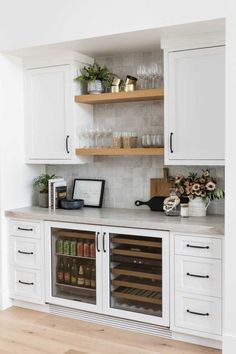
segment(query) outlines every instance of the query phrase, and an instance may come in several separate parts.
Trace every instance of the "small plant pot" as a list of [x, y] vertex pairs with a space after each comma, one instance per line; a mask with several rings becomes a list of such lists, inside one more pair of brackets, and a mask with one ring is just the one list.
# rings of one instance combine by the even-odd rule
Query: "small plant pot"
[[87, 90], [89, 94], [101, 94], [103, 90], [102, 81], [100, 80], [95, 80], [93, 81], [89, 81], [88, 83]]
[[49, 207], [48, 206], [48, 193], [41, 193], [39, 192], [38, 196], [39, 206], [45, 208]]

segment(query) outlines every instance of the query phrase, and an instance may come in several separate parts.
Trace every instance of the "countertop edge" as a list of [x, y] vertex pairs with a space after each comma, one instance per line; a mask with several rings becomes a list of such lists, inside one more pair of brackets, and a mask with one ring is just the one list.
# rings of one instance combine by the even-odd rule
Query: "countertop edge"
[[166, 222], [160, 221], [155, 221], [155, 222], [136, 220], [132, 219], [128, 220], [118, 220], [114, 218], [99, 217], [87, 217], [83, 216], [67, 215], [57, 215], [53, 212], [47, 211], [49, 214], [45, 216], [46, 212], [37, 213], [36, 211], [29, 211], [17, 209], [15, 210], [9, 210], [5, 211], [5, 216], [11, 218], [31, 220], [49, 221], [56, 222], [64, 222], [86, 224], [90, 224], [102, 226], [125, 227], [132, 228], [136, 228], [167, 231], [177, 233], [203, 234], [207, 236], [216, 237], [224, 237], [224, 227], [217, 227], [194, 225], [195, 224], [185, 225], [179, 223], [169, 224], [167, 228]]

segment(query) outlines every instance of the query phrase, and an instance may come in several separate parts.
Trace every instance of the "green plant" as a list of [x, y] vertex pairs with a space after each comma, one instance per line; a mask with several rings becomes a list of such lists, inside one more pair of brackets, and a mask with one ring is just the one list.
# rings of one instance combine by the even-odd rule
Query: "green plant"
[[189, 199], [194, 199], [197, 197], [201, 197], [206, 204], [210, 201], [215, 199], [219, 199], [224, 198], [225, 194], [223, 189], [217, 186], [217, 182], [215, 178], [210, 175], [210, 170], [203, 170], [201, 177], [196, 173], [189, 173], [189, 177], [180, 176], [172, 177], [168, 177], [168, 180], [172, 187], [176, 188], [176, 194], [180, 197], [182, 196], [189, 197]]
[[45, 174], [41, 174], [41, 175], [34, 179], [33, 186], [34, 188], [38, 189], [40, 193], [48, 193], [48, 181], [53, 178], [55, 178], [55, 177], [54, 173], [53, 175]]
[[108, 69], [104, 66], [105, 67], [101, 67], [98, 63], [96, 63], [86, 66], [84, 66], [80, 71], [81, 73], [82, 74], [75, 78], [76, 81], [91, 81], [100, 80], [103, 82], [110, 82], [111, 80], [111, 74]]

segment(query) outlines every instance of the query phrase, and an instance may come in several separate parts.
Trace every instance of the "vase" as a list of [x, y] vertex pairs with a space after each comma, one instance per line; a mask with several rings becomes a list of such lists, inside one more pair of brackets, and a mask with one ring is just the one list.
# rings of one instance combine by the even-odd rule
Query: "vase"
[[197, 197], [194, 199], [190, 199], [189, 202], [189, 216], [200, 217], [206, 216], [207, 209], [210, 203], [209, 201], [206, 205], [204, 201], [201, 197]]
[[102, 81], [100, 80], [95, 80], [93, 81], [89, 81], [88, 83], [87, 90], [89, 94], [101, 94], [103, 90]]
[[49, 207], [48, 206], [48, 193], [41, 193], [39, 192], [38, 196], [39, 206], [45, 208]]

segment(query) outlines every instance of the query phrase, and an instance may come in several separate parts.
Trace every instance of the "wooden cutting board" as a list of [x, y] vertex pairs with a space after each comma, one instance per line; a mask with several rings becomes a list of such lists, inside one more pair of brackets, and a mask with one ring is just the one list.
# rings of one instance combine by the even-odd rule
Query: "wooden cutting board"
[[169, 196], [169, 185], [167, 181], [168, 173], [168, 168], [164, 168], [163, 171], [163, 178], [154, 178], [150, 179], [150, 198], [154, 197], [155, 196]]

